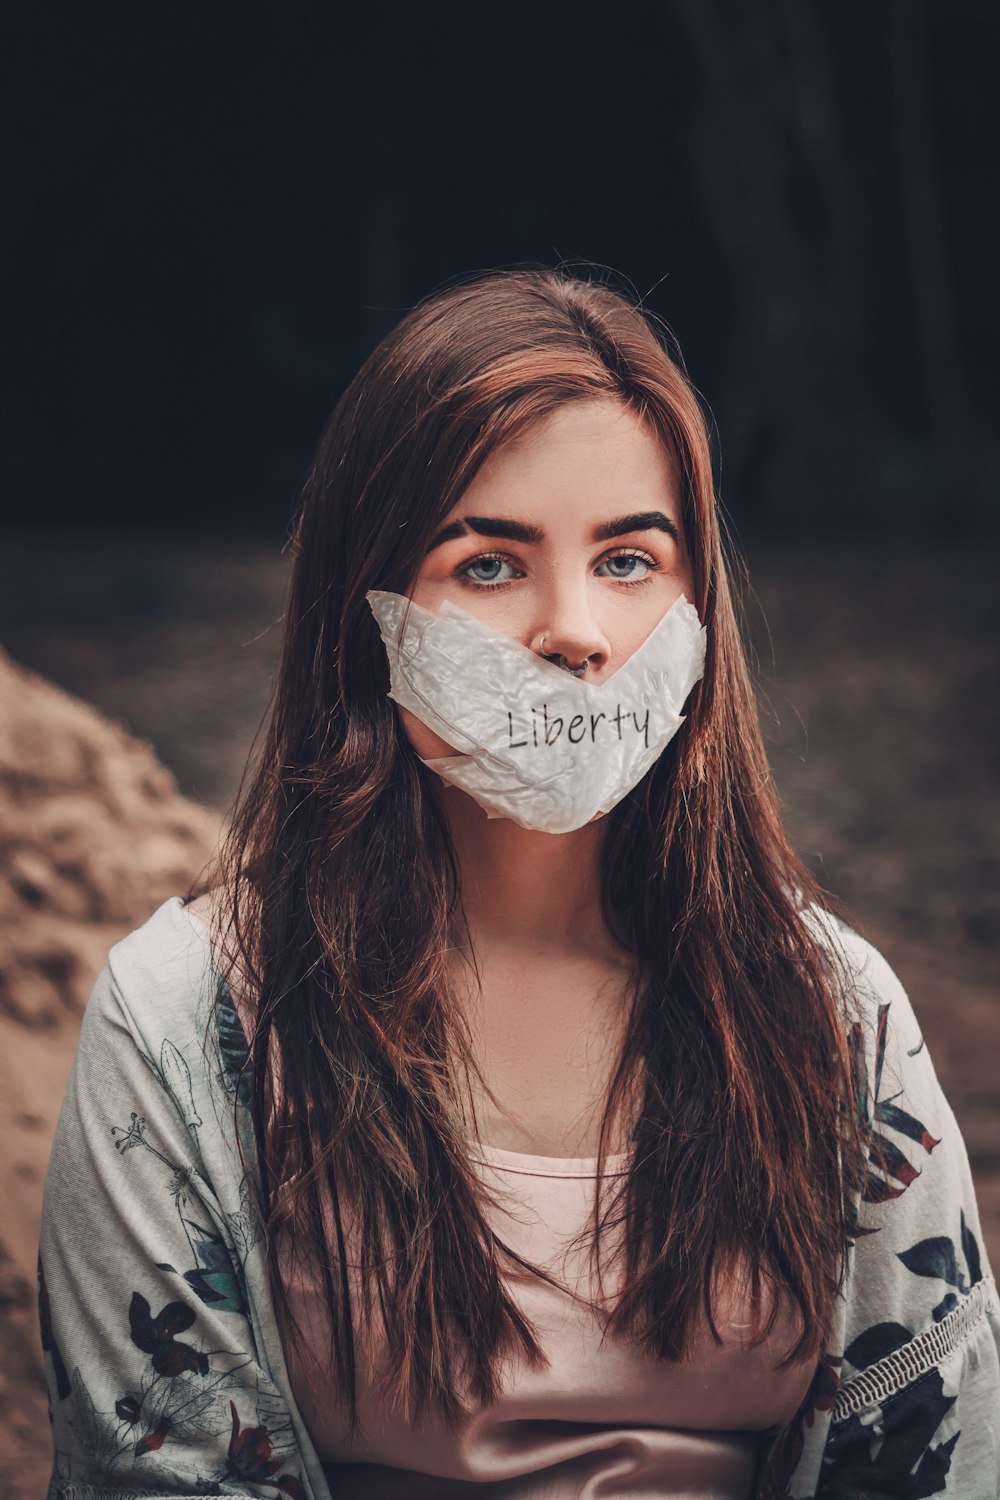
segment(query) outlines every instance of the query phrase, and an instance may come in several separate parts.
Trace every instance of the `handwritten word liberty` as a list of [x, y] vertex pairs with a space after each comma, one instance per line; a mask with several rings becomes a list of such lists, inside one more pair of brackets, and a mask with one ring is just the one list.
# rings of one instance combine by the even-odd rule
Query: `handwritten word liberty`
[[[613, 737], [616, 732], [618, 742], [628, 733], [640, 734], [647, 749], [649, 744], [649, 708], [642, 719], [636, 712], [623, 709], [619, 702], [615, 713], [591, 712], [570, 717], [549, 713], [547, 705], [543, 703], [540, 708], [532, 706], [530, 725], [519, 719], [516, 726], [513, 712], [507, 712], [508, 749], [521, 748], [531, 744], [536, 748], [552, 747], [564, 736], [568, 742], [575, 745], [584, 742], [595, 744]], [[606, 727], [598, 731], [602, 721]]]

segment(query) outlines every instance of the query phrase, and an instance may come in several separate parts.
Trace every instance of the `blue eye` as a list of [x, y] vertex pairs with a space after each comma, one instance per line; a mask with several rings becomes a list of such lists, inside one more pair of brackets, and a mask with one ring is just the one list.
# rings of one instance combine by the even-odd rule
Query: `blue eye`
[[[624, 581], [637, 581], [645, 577], [657, 564], [637, 553], [620, 553], [607, 558], [599, 565], [597, 572], [599, 576], [606, 576]], [[612, 570], [601, 574], [604, 568]]]
[[459, 577], [475, 585], [483, 585], [488, 586], [507, 582], [517, 574], [509, 560], [499, 554], [484, 554], [473, 559], [459, 570]]

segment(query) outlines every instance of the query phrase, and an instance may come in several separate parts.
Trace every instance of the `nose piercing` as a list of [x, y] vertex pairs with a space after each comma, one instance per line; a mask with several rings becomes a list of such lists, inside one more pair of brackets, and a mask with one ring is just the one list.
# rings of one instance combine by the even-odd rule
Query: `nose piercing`
[[581, 676], [590, 666], [589, 658], [585, 658], [581, 664], [577, 667], [570, 666], [564, 654], [546, 652], [545, 644], [547, 633], [543, 633], [540, 639], [539, 647], [542, 656], [556, 655], [557, 659], [555, 664], [575, 676]]

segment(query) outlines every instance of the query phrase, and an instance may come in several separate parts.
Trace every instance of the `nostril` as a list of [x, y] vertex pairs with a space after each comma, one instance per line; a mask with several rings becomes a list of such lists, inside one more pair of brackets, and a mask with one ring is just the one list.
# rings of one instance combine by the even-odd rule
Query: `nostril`
[[552, 653], [545, 657], [559, 667], [577, 677], [584, 675], [591, 665], [589, 658], [585, 658], [581, 664], [574, 666], [569, 663], [565, 655]]

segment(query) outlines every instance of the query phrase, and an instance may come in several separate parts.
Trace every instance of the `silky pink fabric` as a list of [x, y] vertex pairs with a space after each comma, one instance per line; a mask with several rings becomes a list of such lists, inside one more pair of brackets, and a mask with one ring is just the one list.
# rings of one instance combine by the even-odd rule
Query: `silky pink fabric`
[[[565, 1291], [534, 1279], [510, 1284], [530, 1320], [549, 1363], [533, 1370], [522, 1358], [507, 1363], [499, 1402], [476, 1412], [456, 1430], [430, 1418], [410, 1425], [379, 1401], [371, 1371], [359, 1360], [360, 1433], [349, 1434], [339, 1402], [323, 1394], [333, 1383], [306, 1379], [314, 1351], [286, 1340], [286, 1357], [295, 1396], [336, 1496], [418, 1500], [428, 1497], [501, 1497], [505, 1500], [575, 1500], [602, 1497], [669, 1497], [673, 1500], [746, 1500], [751, 1490], [761, 1431], [789, 1420], [809, 1388], [815, 1360], [778, 1371], [774, 1365], [790, 1344], [788, 1325], [780, 1321], [771, 1340], [754, 1351], [742, 1342], [750, 1316], [734, 1295], [721, 1299], [716, 1312], [721, 1346], [705, 1331], [693, 1358], [680, 1364], [658, 1362], [623, 1339], [605, 1338], [591, 1303], [596, 1291], [586, 1249], [570, 1243], [589, 1221], [597, 1179], [594, 1160], [525, 1156], [476, 1144], [475, 1158], [485, 1186], [503, 1200], [487, 1211], [491, 1224], [509, 1246], [559, 1278]], [[288, 1273], [291, 1307], [302, 1329], [322, 1325], [321, 1287], [297, 1266]], [[609, 1175], [620, 1174], [623, 1159], [610, 1158]]]

